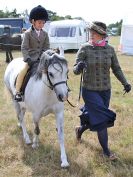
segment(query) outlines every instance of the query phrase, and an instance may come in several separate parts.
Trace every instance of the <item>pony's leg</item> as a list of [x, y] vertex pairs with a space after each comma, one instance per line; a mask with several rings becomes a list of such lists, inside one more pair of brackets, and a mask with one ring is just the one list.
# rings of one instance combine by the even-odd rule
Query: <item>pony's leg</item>
[[26, 109], [25, 108], [21, 108], [18, 102], [14, 101], [13, 101], [16, 111], [18, 119], [18, 123], [19, 127], [21, 127], [22, 128], [23, 136], [24, 139], [26, 144], [31, 144], [31, 141], [27, 132], [24, 120], [24, 117]]
[[9, 63], [10, 61], [9, 56], [7, 48], [5, 52], [6, 52], [6, 63]]
[[[36, 149], [35, 148], [39, 147], [39, 133], [40, 135], [39, 123], [35, 121], [34, 122], [34, 135], [32, 147], [32, 148]], [[34, 120], [34, 119], [33, 118], [33, 120]]]
[[56, 124], [57, 127], [58, 137], [60, 145], [61, 153], [61, 167], [68, 167], [69, 165], [68, 161], [67, 160], [66, 151], [65, 153], [64, 138], [64, 112], [62, 112], [58, 113], [60, 112], [56, 113], [56, 122], [57, 126]]
[[[13, 101], [13, 102], [16, 112], [18, 120], [18, 125], [21, 129], [22, 127], [22, 122], [25, 112], [24, 108], [23, 111], [23, 116], [22, 118], [21, 109], [19, 103], [14, 100]], [[12, 98], [13, 100], [13, 95]]]
[[9, 50], [10, 62], [14, 59], [13, 58], [12, 52], [13, 51]]

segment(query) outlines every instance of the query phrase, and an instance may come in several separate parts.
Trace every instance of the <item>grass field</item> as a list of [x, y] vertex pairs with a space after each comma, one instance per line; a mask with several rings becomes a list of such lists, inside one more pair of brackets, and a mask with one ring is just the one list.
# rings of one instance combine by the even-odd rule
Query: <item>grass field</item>
[[[44, 118], [42, 118], [40, 126], [41, 133], [40, 136], [40, 146], [37, 150], [33, 150], [30, 146], [25, 145], [23, 141], [21, 129], [17, 128], [17, 119], [11, 100], [7, 98], [7, 95], [4, 88], [3, 77], [5, 69], [7, 65], [5, 62], [5, 53], [0, 51], [0, 177], [72, 177], [133, 177], [133, 91], [128, 94], [123, 95], [123, 88], [117, 79], [112, 74], [112, 96], [110, 108], [117, 112], [117, 119], [114, 127], [109, 129], [109, 143], [111, 150], [117, 154], [118, 158], [117, 162], [111, 162], [106, 159], [103, 159], [100, 155], [102, 151], [97, 139], [96, 133], [87, 131], [83, 134], [83, 142], [79, 145], [75, 139], [75, 131], [74, 133], [75, 126], [79, 125], [79, 108], [82, 104], [82, 99], [79, 104], [78, 101], [80, 76], [75, 76], [72, 71], [75, 60], [76, 53], [66, 53], [65, 55], [69, 63], [69, 79], [68, 84], [72, 91], [70, 94], [69, 99], [74, 105], [78, 105], [74, 108], [73, 108], [65, 102], [65, 120], [64, 124], [65, 138], [65, 145], [70, 165], [69, 169], [60, 169], [60, 151], [55, 126], [55, 120], [52, 114]], [[117, 50], [117, 55], [122, 68], [127, 78], [133, 86], [133, 56], [121, 55]], [[27, 128], [30, 135], [32, 138], [33, 127], [30, 113], [26, 113], [26, 118]], [[112, 37], [109, 42], [114, 46], [116, 50], [119, 42], [119, 37]], [[12, 56], [16, 57], [21, 56], [20, 52], [15, 51]]]

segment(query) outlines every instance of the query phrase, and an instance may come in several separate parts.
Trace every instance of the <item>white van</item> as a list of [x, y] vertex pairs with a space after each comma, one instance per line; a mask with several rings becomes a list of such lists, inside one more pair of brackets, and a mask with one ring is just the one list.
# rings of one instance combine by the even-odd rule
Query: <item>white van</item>
[[73, 20], [68, 20], [54, 21], [50, 23], [49, 31], [48, 31], [50, 42], [50, 47], [52, 48], [56, 48], [61, 47], [65, 50], [74, 49], [78, 50], [81, 44], [86, 43], [84, 42], [88, 41], [87, 28], [86, 30], [87, 25], [86, 25], [85, 21], [81, 20], [77, 20], [75, 19]]

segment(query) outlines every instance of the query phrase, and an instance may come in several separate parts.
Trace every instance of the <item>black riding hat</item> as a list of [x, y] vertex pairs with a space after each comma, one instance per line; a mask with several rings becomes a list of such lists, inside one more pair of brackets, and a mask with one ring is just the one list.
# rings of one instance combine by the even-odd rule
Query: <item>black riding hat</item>
[[97, 21], [95, 21], [93, 22], [90, 24], [89, 24], [88, 28], [91, 30], [93, 30], [99, 34], [102, 35], [106, 35], [107, 33], [106, 29], [107, 31], [107, 27], [105, 23]]
[[48, 14], [45, 8], [40, 5], [38, 5], [38, 6], [33, 8], [30, 13], [29, 18], [29, 19], [31, 23], [32, 19], [37, 20], [42, 20], [47, 21], [48, 19]]

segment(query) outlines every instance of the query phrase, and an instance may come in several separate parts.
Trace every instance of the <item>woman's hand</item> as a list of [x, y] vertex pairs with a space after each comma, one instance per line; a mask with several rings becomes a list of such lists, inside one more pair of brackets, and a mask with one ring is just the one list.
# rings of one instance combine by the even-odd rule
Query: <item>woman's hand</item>
[[131, 90], [131, 86], [132, 85], [128, 84], [124, 86], [124, 89], [125, 93], [123, 94], [130, 92]]
[[86, 64], [84, 62], [80, 61], [77, 65], [77, 69], [79, 72], [83, 70], [86, 66]]

